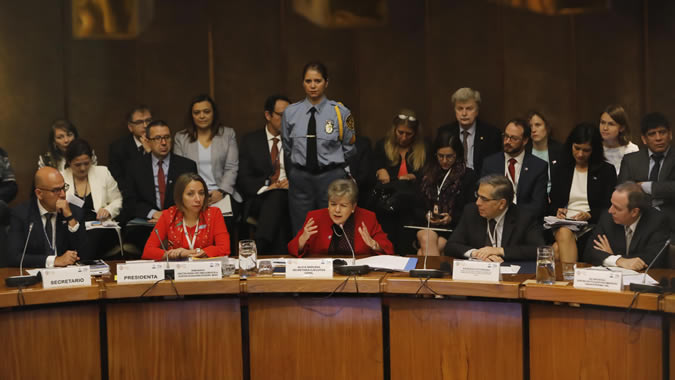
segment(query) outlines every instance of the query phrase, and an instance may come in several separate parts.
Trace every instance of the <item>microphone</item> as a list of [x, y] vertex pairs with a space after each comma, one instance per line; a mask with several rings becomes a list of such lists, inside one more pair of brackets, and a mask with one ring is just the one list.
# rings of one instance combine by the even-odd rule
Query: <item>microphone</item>
[[669, 237], [661, 249], [650, 263], [644, 273], [643, 276], [642, 284], [632, 283], [628, 286], [631, 291], [650, 293], [664, 293], [664, 287], [659, 285], [651, 285], [645, 284], [647, 275], [648, 272], [661, 255], [670, 244], [671, 240]]
[[20, 262], [20, 271], [18, 276], [12, 276], [5, 279], [6, 286], [11, 287], [20, 287], [29, 286], [34, 284], [40, 281], [40, 278], [39, 274], [35, 276], [29, 275], [23, 275], [23, 263], [25, 256], [30, 235], [32, 231], [34, 224], [32, 221], [29, 225], [28, 231], [25, 243]]
[[352, 255], [352, 265], [343, 265], [335, 267], [335, 272], [346, 276], [357, 275], [361, 275], [369, 273], [371, 270], [368, 265], [356, 265], [355, 252], [344, 229], [343, 224], [338, 224], [342, 232], [341, 236], [345, 238], [350, 248]]
[[429, 244], [430, 226], [430, 221], [431, 219], [428, 215], [427, 219], [428, 223], [427, 224], [427, 241], [424, 254], [424, 262], [423, 269], [414, 269], [409, 272], [410, 277], [421, 278], [443, 278], [443, 272], [439, 270], [433, 269], [427, 269], [428, 248]]
[[157, 236], [161, 246], [165, 253], [166, 260], [165, 279], [173, 280], [175, 278], [175, 274], [174, 270], [169, 268], [169, 258], [168, 256], [166, 247], [164, 245], [157, 228], [153, 228], [153, 230], [156, 235]]

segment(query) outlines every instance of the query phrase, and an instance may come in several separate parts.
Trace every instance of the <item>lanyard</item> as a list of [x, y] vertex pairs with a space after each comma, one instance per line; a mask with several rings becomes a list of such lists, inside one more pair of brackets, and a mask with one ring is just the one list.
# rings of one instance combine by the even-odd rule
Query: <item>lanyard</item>
[[188, 243], [189, 249], [193, 251], [195, 243], [198, 234], [199, 232], [199, 219], [195, 227], [195, 232], [191, 240], [190, 238], [187, 231], [187, 227], [184, 217], [183, 219], [183, 228], [186, 240]]
[[[50, 223], [51, 226], [51, 220], [47, 220], [46, 214], [44, 214], [45, 218], [45, 228], [43, 228], [43, 233], [48, 243], [50, 249], [55, 256], [56, 254], [55, 234], [56, 230], [56, 223], [52, 226], [52, 236], [48, 237], [46, 233], [46, 223]], [[56, 221], [57, 215], [53, 214], [51, 215], [54, 220], [55, 223]]]
[[496, 222], [494, 231], [492, 233], [490, 230], [490, 226], [488, 221], [487, 226], [487, 228], [488, 236], [490, 240], [492, 248], [493, 247], [497, 247], [497, 226], [498, 222]]
[[452, 169], [450, 167], [446, 173], [440, 185], [440, 186], [437, 187], [437, 201], [439, 201], [441, 191], [446, 180], [451, 172]]

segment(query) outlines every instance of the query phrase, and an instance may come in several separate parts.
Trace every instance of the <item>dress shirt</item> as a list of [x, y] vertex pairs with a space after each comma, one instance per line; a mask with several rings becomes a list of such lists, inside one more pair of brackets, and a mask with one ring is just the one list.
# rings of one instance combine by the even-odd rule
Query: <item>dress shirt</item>
[[[504, 152], [505, 159], [504, 174], [509, 180], [513, 184], [514, 190], [514, 196], [513, 203], [517, 205], [517, 195], [518, 183], [523, 163], [525, 152], [525, 150], [523, 150], [515, 157], [508, 154]], [[514, 169], [515, 175], [515, 182], [513, 182], [508, 170], [509, 164], [509, 160], [513, 157], [516, 161], [514, 166], [515, 170]]]
[[[494, 236], [495, 240], [493, 243], [492, 247], [501, 247], [502, 240], [502, 236], [504, 224], [505, 216], [508, 210], [508, 206], [502, 213], [495, 218], [496, 224], [494, 232]], [[472, 253], [477, 249], [469, 249], [464, 254], [465, 257], [470, 258], [472, 257]], [[489, 228], [489, 219], [487, 224], [486, 222], [486, 234], [490, 235]]]
[[[45, 268], [53, 268], [57, 250], [56, 243], [56, 221], [58, 213], [53, 211], [51, 220], [52, 236], [47, 239], [52, 243], [52, 251], [53, 255], [47, 256], [45, 263]], [[45, 233], [46, 229], [45, 227], [47, 218], [46, 215], [50, 212], [42, 206], [39, 200], [37, 201], [38, 208], [41, 216], [41, 220], [43, 225], [43, 233]], [[77, 222], [75, 226], [71, 226], [68, 223], [68, 230], [72, 233], [76, 232], [79, 228], [79, 222]]]
[[[612, 267], [616, 267], [618, 259], [622, 258], [622, 255], [613, 254], [607, 257], [603, 262], [603, 266]], [[639, 216], [637, 220], [629, 226], [625, 231], [626, 237], [629, 229], [632, 231], [632, 235], [634, 238], [635, 231], [640, 220], [642, 216]], [[628, 252], [630, 247], [629, 246], [630, 242], [626, 238], [626, 255]]]
[[[152, 153], [151, 162], [152, 162], [153, 178], [155, 193], [157, 210], [154, 209], [150, 210], [147, 216], [148, 219], [152, 219], [153, 214], [163, 208], [163, 205], [161, 205], [159, 189], [158, 182], [158, 165], [159, 159]], [[169, 165], [171, 154], [169, 153], [163, 160], [162, 166], [164, 171], [165, 182], [167, 180], [169, 171]]]
[[475, 168], [473, 159], [474, 155], [474, 144], [476, 132], [476, 122], [474, 122], [469, 129], [465, 129], [458, 125], [459, 131], [459, 135], [460, 143], [463, 143], [463, 137], [462, 132], [465, 131], [470, 132], [467, 136], [467, 143], [466, 162], [466, 166], [476, 171], [476, 172], [480, 172], [480, 168]]
[[[281, 181], [287, 178], [286, 176], [283, 150], [282, 146], [281, 135], [276, 136], [269, 132], [267, 126], [264, 127], [268, 144], [268, 151], [271, 153], [274, 138], [278, 138], [277, 146], [279, 153], [278, 157], [280, 166], [280, 170], [279, 181]], [[257, 195], [261, 194], [267, 190], [270, 185], [264, 185], [258, 190]]]

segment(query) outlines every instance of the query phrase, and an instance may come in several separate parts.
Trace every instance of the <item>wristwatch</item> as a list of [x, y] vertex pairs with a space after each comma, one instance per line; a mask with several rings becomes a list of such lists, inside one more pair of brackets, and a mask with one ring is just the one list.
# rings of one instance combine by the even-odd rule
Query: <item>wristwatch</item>
[[196, 253], [198, 256], [202, 255], [203, 251], [201, 248], [196, 248]]

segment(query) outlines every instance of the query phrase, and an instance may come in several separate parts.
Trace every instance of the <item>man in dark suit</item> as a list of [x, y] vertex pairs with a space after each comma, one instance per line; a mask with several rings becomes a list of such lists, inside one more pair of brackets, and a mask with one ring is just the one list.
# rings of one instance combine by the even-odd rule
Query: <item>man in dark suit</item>
[[0, 147], [0, 200], [8, 203], [12, 201], [15, 197], [18, 189], [14, 172], [10, 163], [7, 153]]
[[458, 137], [463, 144], [465, 155], [465, 161], [469, 167], [478, 173], [482, 167], [483, 159], [488, 156], [501, 150], [501, 132], [496, 128], [478, 119], [479, 109], [481, 101], [481, 97], [479, 92], [470, 88], [460, 88], [452, 95], [451, 100], [456, 118], [456, 122], [444, 125], [438, 128], [437, 135], [443, 130], [447, 130]]
[[[608, 213], [603, 214], [591, 235], [592, 240], [586, 245], [584, 260], [596, 265], [615, 266], [635, 270], [641, 270], [646, 268], [664, 246], [669, 237], [669, 230], [666, 215], [651, 207], [648, 195], [643, 192], [641, 186], [633, 182], [626, 182], [616, 187], [611, 198], [611, 206]], [[654, 267], [665, 266], [666, 255], [662, 254]]]
[[146, 130], [146, 137], [150, 144], [151, 154], [145, 155], [129, 162], [127, 167], [125, 184], [126, 190], [125, 206], [128, 210], [128, 214], [134, 217], [148, 219], [152, 224], [157, 222], [163, 210], [174, 205], [173, 187], [175, 181], [179, 175], [189, 172], [198, 173], [195, 161], [171, 153], [171, 132], [167, 124], [161, 120], [155, 120], [149, 124]]
[[672, 133], [668, 121], [665, 116], [660, 113], [651, 113], [646, 115], [641, 122], [642, 141], [646, 147], [637, 152], [628, 154], [622, 159], [618, 182], [632, 181], [637, 183], [642, 187], [643, 191], [651, 196], [652, 205], [666, 214], [670, 222], [671, 236], [675, 237], [675, 155], [670, 154], [672, 138]]
[[274, 95], [267, 98], [264, 107], [265, 127], [245, 135], [242, 140], [239, 151], [239, 160], [238, 187], [243, 193], [246, 200], [246, 219], [251, 222], [255, 221], [256, 226], [255, 239], [257, 247], [260, 253], [265, 254], [269, 253], [280, 254], [287, 253], [287, 243], [291, 239], [290, 220], [288, 205], [288, 180], [286, 176], [285, 165], [280, 135], [281, 131], [281, 116], [290, 102], [285, 96]]
[[[24, 267], [59, 267], [73, 264], [81, 258], [86, 259], [91, 256], [87, 244], [83, 214], [82, 210], [66, 201], [66, 191], [68, 187], [59, 171], [50, 167], [43, 167], [37, 171], [34, 178], [35, 186], [34, 195], [27, 201], [12, 209], [10, 218], [9, 241], [8, 247], [9, 259], [9, 265], [19, 267], [24, 246], [28, 242], [23, 263]], [[30, 239], [27, 238], [30, 229]]]
[[522, 209], [526, 209], [536, 216], [542, 218], [548, 206], [547, 190], [548, 176], [548, 163], [525, 151], [525, 147], [529, 141], [530, 127], [523, 119], [511, 119], [506, 126], [503, 139], [503, 152], [496, 153], [486, 158], [481, 171], [481, 176], [492, 174], [505, 175], [513, 185], [515, 192], [515, 202]]
[[499, 175], [490, 175], [480, 179], [476, 203], [466, 205], [457, 227], [451, 235], [446, 245], [445, 250], [446, 255], [461, 258], [472, 258], [494, 262], [511, 261], [536, 260], [536, 246], [545, 245], [541, 229], [541, 223], [531, 214], [511, 202], [514, 195], [512, 184], [506, 177]]
[[148, 124], [152, 121], [152, 114], [150, 109], [144, 105], [140, 105], [133, 108], [127, 115], [126, 120], [129, 134], [117, 140], [110, 145], [108, 168], [120, 187], [123, 188], [123, 183], [126, 175], [125, 170], [128, 162], [137, 159], [150, 152], [150, 146], [145, 136], [146, 128]]

